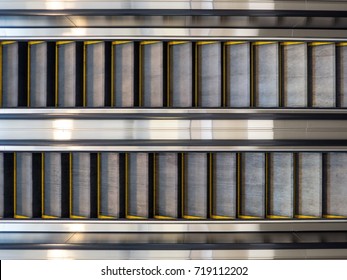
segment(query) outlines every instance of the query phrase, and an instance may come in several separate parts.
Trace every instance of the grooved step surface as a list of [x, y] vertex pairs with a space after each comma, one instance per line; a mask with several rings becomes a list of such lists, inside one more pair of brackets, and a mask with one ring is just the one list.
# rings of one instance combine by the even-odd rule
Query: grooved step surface
[[22, 216], [31, 217], [33, 216], [33, 184], [32, 171], [33, 161], [31, 153], [17, 153], [16, 156], [16, 187], [15, 185], [16, 191], [16, 201], [15, 214]]
[[2, 107], [18, 107], [18, 90], [19, 92], [18, 85], [19, 79], [18, 74], [19, 76], [18, 69], [18, 43], [12, 43], [8, 44], [2, 45], [2, 78], [2, 94]]
[[0, 153], [0, 217], [3, 217], [4, 215], [4, 204], [5, 200], [4, 193], [4, 157], [3, 153]]

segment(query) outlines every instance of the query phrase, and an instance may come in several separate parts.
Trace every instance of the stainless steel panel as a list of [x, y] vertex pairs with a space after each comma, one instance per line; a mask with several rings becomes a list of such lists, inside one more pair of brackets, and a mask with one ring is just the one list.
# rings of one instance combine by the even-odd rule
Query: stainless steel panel
[[91, 210], [91, 197], [90, 166], [90, 153], [72, 153], [72, 190], [70, 190], [72, 193], [71, 218], [89, 218]]
[[222, 78], [221, 71], [222, 67], [221, 52], [221, 44], [218, 42], [197, 42], [197, 65], [198, 69], [196, 69], [197, 73], [197, 91], [198, 99], [196, 103], [201, 107], [220, 107], [222, 98], [221, 93], [221, 84]]
[[85, 65], [84, 65], [86, 73], [84, 78], [86, 79], [85, 84], [85, 97], [84, 106], [91, 107], [101, 107], [105, 106], [105, 47], [104, 42], [85, 42], [85, 57], [86, 61], [84, 61]]
[[336, 80], [335, 65], [335, 44], [326, 44], [312, 43], [311, 48], [312, 56], [311, 58], [312, 62], [311, 66], [312, 70], [312, 107], [334, 107], [336, 104], [335, 92], [336, 90], [335, 84], [336, 86], [335, 78]]
[[169, 42], [168, 49], [169, 47], [169, 67], [168, 71], [169, 95], [169, 104], [173, 107], [192, 107], [192, 95], [193, 97], [192, 88], [192, 79], [193, 75], [192, 70], [192, 43], [188, 42]]
[[57, 103], [58, 107], [74, 107], [76, 104], [76, 62], [74, 58], [76, 57], [76, 42], [62, 41], [64, 42], [58, 42], [56, 47], [57, 57], [57, 86]]
[[298, 165], [299, 171], [299, 175], [298, 181], [299, 185], [296, 196], [297, 196], [298, 210], [297, 217], [306, 218], [318, 218], [322, 216], [322, 155], [318, 153], [300, 153], [298, 157], [299, 161]]
[[156, 216], [160, 218], [177, 218], [178, 208], [177, 210], [178, 200], [182, 198], [178, 196], [178, 190], [179, 186], [178, 175], [178, 155], [175, 153], [161, 153], [156, 156], [156, 160], [155, 165], [156, 169], [155, 180], [156, 180], [155, 187], [155, 203], [156, 207], [155, 212]]
[[192, 219], [207, 218], [207, 202], [208, 183], [207, 176], [208, 172], [207, 165], [207, 155], [204, 153], [190, 153], [185, 155], [185, 159], [184, 164], [185, 167], [184, 172], [185, 179], [184, 180], [184, 187], [183, 191], [184, 195], [183, 207], [183, 217]]
[[212, 218], [220, 219], [223, 218], [236, 218], [236, 201], [237, 197], [236, 192], [237, 185], [236, 162], [236, 153], [215, 153], [213, 157], [213, 187]]
[[2, 107], [18, 107], [18, 43], [14, 42], [9, 43], [5, 44], [3, 41], [1, 45], [2, 51], [2, 77], [0, 77], [2, 80]]
[[263, 218], [265, 215], [265, 153], [246, 153], [241, 156], [241, 166], [238, 168], [241, 168], [241, 181], [240, 208], [239, 217], [248, 218]]
[[5, 200], [4, 193], [4, 154], [2, 153], [0, 153], [0, 218], [4, 216], [4, 204]]
[[129, 41], [117, 41], [113, 43], [113, 49], [112, 47], [113, 56], [112, 60], [113, 66], [112, 88], [112, 94], [113, 106], [118, 107], [133, 107], [134, 103], [134, 43]]
[[307, 43], [285, 43], [282, 47], [283, 61], [283, 66], [282, 66], [284, 70], [282, 74], [283, 76], [283, 87], [284, 107], [307, 107]]
[[254, 73], [254, 91], [256, 102], [256, 107], [278, 107], [279, 103], [279, 54], [279, 48], [278, 43], [268, 42], [260, 42], [253, 45]]
[[12, 244], [16, 243], [35, 244], [58, 244], [67, 242], [76, 233], [37, 233], [33, 232], [27, 233], [20, 232], [6, 233], [1, 232], [0, 235], [0, 244], [12, 243]]
[[227, 107], [250, 107], [250, 74], [251, 76], [250, 67], [250, 43], [242, 42], [237, 42], [235, 43], [231, 42], [225, 46], [225, 50], [226, 68], [224, 73], [226, 81], [226, 87]]
[[62, 211], [61, 206], [62, 208], [62, 170], [61, 153], [43, 153], [44, 167], [44, 204], [42, 216], [46, 216], [57, 217], [61, 217]]
[[47, 42], [29, 42], [28, 47], [29, 48], [28, 53], [29, 60], [28, 61], [29, 64], [28, 69], [28, 86], [29, 102], [28, 106], [33, 107], [47, 107]]
[[127, 178], [126, 203], [126, 214], [127, 218], [147, 218], [149, 214], [148, 211], [148, 203], [149, 173], [148, 174], [149, 168], [148, 153], [131, 153], [127, 155], [128, 166], [127, 164]]
[[336, 48], [338, 58], [336, 62], [337, 64], [337, 83], [338, 98], [339, 98], [341, 108], [342, 107], [347, 107], [347, 45], [343, 44], [339, 46]]
[[119, 153], [101, 153], [100, 158], [100, 165], [101, 170], [100, 179], [100, 195], [99, 200], [100, 206], [98, 214], [103, 218], [104, 216], [118, 218], [119, 216], [119, 193], [120, 189], [119, 176], [120, 169], [119, 168]]
[[163, 42], [151, 41], [140, 42], [140, 92], [140, 106], [147, 107], [163, 107]]
[[346, 171], [347, 167], [347, 153], [329, 153], [327, 157], [327, 212], [326, 214], [334, 216], [347, 216], [347, 211], [346, 207], [347, 203], [347, 189], [346, 185], [347, 179], [347, 175]]
[[15, 190], [15, 217], [33, 217], [33, 189], [32, 166], [32, 153], [16, 153], [15, 156]]
[[270, 195], [268, 205], [268, 214], [270, 218], [293, 218], [293, 197], [294, 189], [293, 191], [294, 184], [293, 153], [273, 153], [269, 155], [270, 159], [270, 172], [269, 176], [270, 184]]

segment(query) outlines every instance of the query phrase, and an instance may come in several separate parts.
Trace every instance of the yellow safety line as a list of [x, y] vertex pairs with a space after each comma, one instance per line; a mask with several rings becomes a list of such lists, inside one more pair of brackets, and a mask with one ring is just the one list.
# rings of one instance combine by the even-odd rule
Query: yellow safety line
[[50, 215], [44, 215], [43, 213], [42, 218], [45, 219], [54, 219], [58, 218], [58, 217]]
[[205, 218], [198, 216], [187, 215], [183, 215], [184, 220], [185, 219], [194, 220], [200, 220], [205, 219]]
[[58, 41], [57, 40], [56, 45], [63, 45], [75, 42], [73, 41]]
[[347, 42], [342, 42], [344, 43], [337, 43], [336, 46], [342, 47], [343, 46], [347, 46]]
[[247, 43], [244, 41], [228, 41], [230, 42], [225, 42], [224, 45], [234, 45]]
[[287, 216], [273, 215], [267, 215], [266, 217], [270, 219], [289, 219], [291, 218]]
[[77, 215], [71, 215], [70, 218], [75, 219], [86, 219], [86, 217]]
[[170, 44], [168, 44], [167, 51], [167, 86], [166, 91], [167, 89], [167, 107], [170, 107], [171, 103], [170, 96], [170, 77], [171, 79], [170, 72]]
[[274, 44], [278, 42], [272, 41], [261, 41], [259, 42], [253, 42], [253, 45], [257, 46], [262, 45]]
[[318, 219], [319, 217], [307, 215], [297, 215], [294, 217], [301, 219]]
[[174, 220], [175, 218], [174, 217], [166, 216], [159, 215], [155, 215], [154, 218], [157, 219], [170, 220]]
[[3, 105], [2, 102], [3, 104], [3, 92], [2, 85], [3, 75], [2, 71], [3, 71], [2, 67], [3, 61], [3, 47], [1, 43], [0, 44], [0, 107], [4, 106]]
[[28, 219], [29, 217], [28, 216], [20, 215], [15, 214], [14, 217], [14, 218], [19, 219]]
[[176, 45], [190, 43], [187, 41], [172, 41], [167, 43], [169, 44], [167, 45]]
[[202, 41], [195, 43], [198, 45], [203, 45], [212, 44], [219, 43], [216, 41]]
[[34, 45], [44, 43], [44, 41], [32, 41], [28, 42], [28, 45]]
[[30, 77], [31, 79], [30, 75], [30, 71], [31, 65], [30, 66], [31, 58], [30, 60], [31, 45], [29, 41], [28, 45], [28, 49], [27, 50], [28, 54], [27, 63], [27, 107], [30, 107]]
[[138, 216], [132, 215], [127, 215], [126, 218], [129, 219], [137, 219], [138, 220], [147, 219], [147, 217]]
[[222, 220], [226, 219], [225, 220], [231, 219], [235, 219], [235, 217], [227, 216], [215, 215], [211, 215], [212, 220], [213, 219], [217, 219], [221, 220], [224, 219]]
[[112, 45], [118, 45], [130, 43], [133, 41], [114, 41], [113, 40]]
[[128, 153], [126, 153], [125, 156], [125, 217], [128, 218]]
[[58, 88], [59, 89], [58, 85], [59, 73], [58, 74], [59, 68], [58, 64], [59, 60], [59, 52], [58, 45], [59, 45], [57, 41], [55, 48], [55, 81], [55, 107], [58, 107], [59, 102], [58, 98], [59, 98]]
[[114, 87], [114, 66], [115, 68], [114, 60], [114, 56], [115, 48], [117, 47], [113, 46], [118, 44], [113, 44], [116, 42], [112, 42], [111, 55], [111, 107], [113, 107], [115, 106], [115, 102], [114, 94], [115, 96]]
[[254, 216], [244, 215], [239, 215], [239, 218], [244, 219], [261, 219], [261, 217]]
[[3, 41], [1, 42], [0, 43], [2, 45], [7, 45], [12, 44], [17, 42], [15, 41]]
[[210, 198], [209, 200], [210, 208], [209, 215], [211, 218], [214, 213], [213, 209], [212, 208], [215, 204], [213, 200], [214, 200], [213, 191], [213, 158], [213, 154], [211, 153], [209, 153], [209, 194]]
[[89, 45], [85, 42], [84, 41], [83, 50], [83, 107], [86, 107], [87, 100], [86, 99], [86, 85], [87, 81], [86, 76], [87, 72], [86, 65], [87, 62], [86, 59], [87, 45]]
[[101, 218], [101, 211], [100, 207], [101, 201], [101, 178], [100, 174], [101, 170], [100, 159], [100, 153], [97, 153], [97, 214], [98, 218]]
[[327, 45], [334, 44], [334, 42], [311, 42], [310, 41], [309, 46], [314, 46]]
[[13, 184], [14, 190], [14, 217], [16, 217], [17, 207], [17, 156], [15, 152], [13, 155], [13, 166], [14, 170], [13, 175], [14, 176], [13, 178], [14, 186]]
[[72, 212], [72, 202], [73, 196], [72, 191], [73, 193], [72, 184], [73, 184], [72, 179], [73, 181], [72, 175], [73, 177], [72, 170], [73, 172], [72, 166], [73, 162], [72, 153], [70, 153], [69, 156], [69, 191], [70, 189], [69, 197], [70, 201], [69, 202], [70, 209], [69, 210], [70, 217], [71, 219], [73, 215]]
[[90, 45], [104, 42], [102, 41], [86, 41], [85, 40], [84, 45]]
[[328, 215], [323, 215], [324, 218], [334, 219], [347, 218], [347, 216], [339, 215], [334, 215], [326, 214]]
[[158, 43], [161, 41], [143, 41], [139, 43], [141, 44], [139, 45], [146, 45]]
[[185, 187], [184, 189], [185, 181], [185, 165], [184, 167], [185, 161], [185, 154], [183, 153], [181, 153], [181, 208], [182, 216], [184, 216], [185, 210], [184, 206], [185, 193], [184, 195]]
[[42, 151], [41, 156], [41, 190], [41, 215], [43, 219], [45, 215], [45, 210], [45, 176], [44, 172], [45, 168], [45, 155]]
[[239, 153], [237, 153], [237, 199], [238, 203], [237, 216], [239, 217], [241, 213], [241, 200], [240, 196], [241, 186], [241, 154]]
[[105, 215], [98, 215], [98, 218], [103, 219], [114, 219], [117, 217]]
[[293, 45], [305, 44], [305, 42], [280, 42], [280, 44], [284, 46]]
[[198, 80], [198, 76], [199, 68], [198, 70], [199, 65], [198, 61], [199, 57], [198, 52], [198, 44], [196, 44], [195, 47], [195, 94], [194, 92], [195, 98], [195, 106], [193, 107], [198, 107], [199, 105], [198, 100], [199, 102], [198, 94], [199, 96], [198, 84], [199, 86]]

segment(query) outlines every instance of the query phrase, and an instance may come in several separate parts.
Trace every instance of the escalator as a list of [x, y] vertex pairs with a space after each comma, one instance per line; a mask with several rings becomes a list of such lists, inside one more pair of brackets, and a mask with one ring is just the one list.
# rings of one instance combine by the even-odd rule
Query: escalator
[[275, 1], [273, 9], [261, 2], [254, 9], [243, 5], [248, 1], [240, 1], [232, 5], [222, 1], [213, 1], [216, 6], [206, 6], [200, 1], [194, 1], [194, 8], [183, 6], [175, 9], [165, 1], [158, 7], [141, 0], [132, 7], [102, 1], [97, 9], [90, 9], [91, 3], [70, 2], [61, 7], [38, 8], [32, 1], [24, 8], [6, 2], [0, 14], [0, 91], [0, 258], [99, 258], [103, 259], [174, 258], [188, 259], [279, 258], [346, 258], [347, 254], [347, 172], [347, 79], [346, 4], [332, 0], [329, 8], [323, 3], [306, 3], [303, 9], [299, 0], [289, 8], [283, 1]]

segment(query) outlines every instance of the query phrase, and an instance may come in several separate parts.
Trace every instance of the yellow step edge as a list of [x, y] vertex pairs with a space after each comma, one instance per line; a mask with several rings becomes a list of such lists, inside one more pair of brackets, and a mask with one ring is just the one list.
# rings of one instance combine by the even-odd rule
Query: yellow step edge
[[213, 215], [211, 215], [211, 218], [214, 219], [224, 220], [235, 219], [235, 217], [227, 216]]
[[218, 43], [218, 41], [204, 41], [200, 42], [195, 43], [198, 45], [202, 45], [213, 44]]
[[59, 217], [48, 215], [42, 215], [42, 218], [47, 219], [56, 219]]
[[253, 45], [257, 45], [255, 46], [260, 45], [264, 45], [273, 44], [277, 44], [277, 42], [271, 41], [261, 41], [259, 42], [253, 42]]
[[305, 44], [305, 42], [281, 42], [280, 44], [285, 46], [288, 45], [294, 45]]
[[115, 219], [117, 218], [113, 216], [103, 215], [98, 215], [98, 218], [101, 219]]
[[172, 41], [167, 43], [169, 44], [167, 45], [176, 45], [190, 43], [187, 41]]
[[261, 219], [261, 217], [253, 216], [243, 215], [239, 215], [239, 218], [244, 219]]
[[3, 41], [1, 42], [0, 43], [2, 45], [7, 45], [12, 44], [17, 42], [15, 41]]
[[347, 42], [342, 42], [344, 43], [337, 43], [336, 46], [347, 46]]
[[149, 219], [146, 217], [136, 216], [132, 215], [127, 215], [126, 218], [129, 219], [136, 219], [140, 220]]
[[84, 41], [84, 45], [90, 45], [104, 42], [102, 41]]
[[19, 219], [27, 219], [30, 217], [26, 216], [16, 214], [15, 213], [14, 218]]
[[248, 43], [245, 41], [231, 41], [229, 42], [225, 42], [224, 45], [235, 45]]
[[70, 215], [70, 218], [75, 219], [87, 219], [87, 217], [75, 215]]
[[311, 42], [310, 41], [309, 46], [314, 46], [327, 45], [336, 44], [333, 42]]
[[28, 45], [34, 45], [43, 43], [46, 41], [30, 41], [29, 40]]
[[55, 45], [63, 45], [67, 44], [74, 43], [74, 41], [59, 41], [55, 43], [57, 44]]
[[116, 45], [125, 44], [132, 43], [132, 41], [114, 41], [113, 40], [112, 45]]
[[291, 217], [286, 216], [274, 215], [267, 215], [267, 218], [272, 219], [290, 219]]
[[197, 220], [201, 220], [206, 219], [204, 217], [196, 216], [187, 215], [183, 215], [183, 218], [186, 219], [191, 219], [192, 220], [196, 219]]
[[167, 219], [172, 220], [176, 219], [177, 218], [167, 216], [155, 215], [154, 218], [157, 219], [162, 219], [169, 220]]
[[155, 44], [160, 42], [162, 41], [143, 41], [139, 43], [141, 44], [139, 45], [144, 45]]
[[347, 216], [339, 215], [323, 215], [324, 218], [335, 219], [347, 218]]
[[317, 219], [320, 217], [305, 215], [296, 215], [295, 218], [304, 219]]

